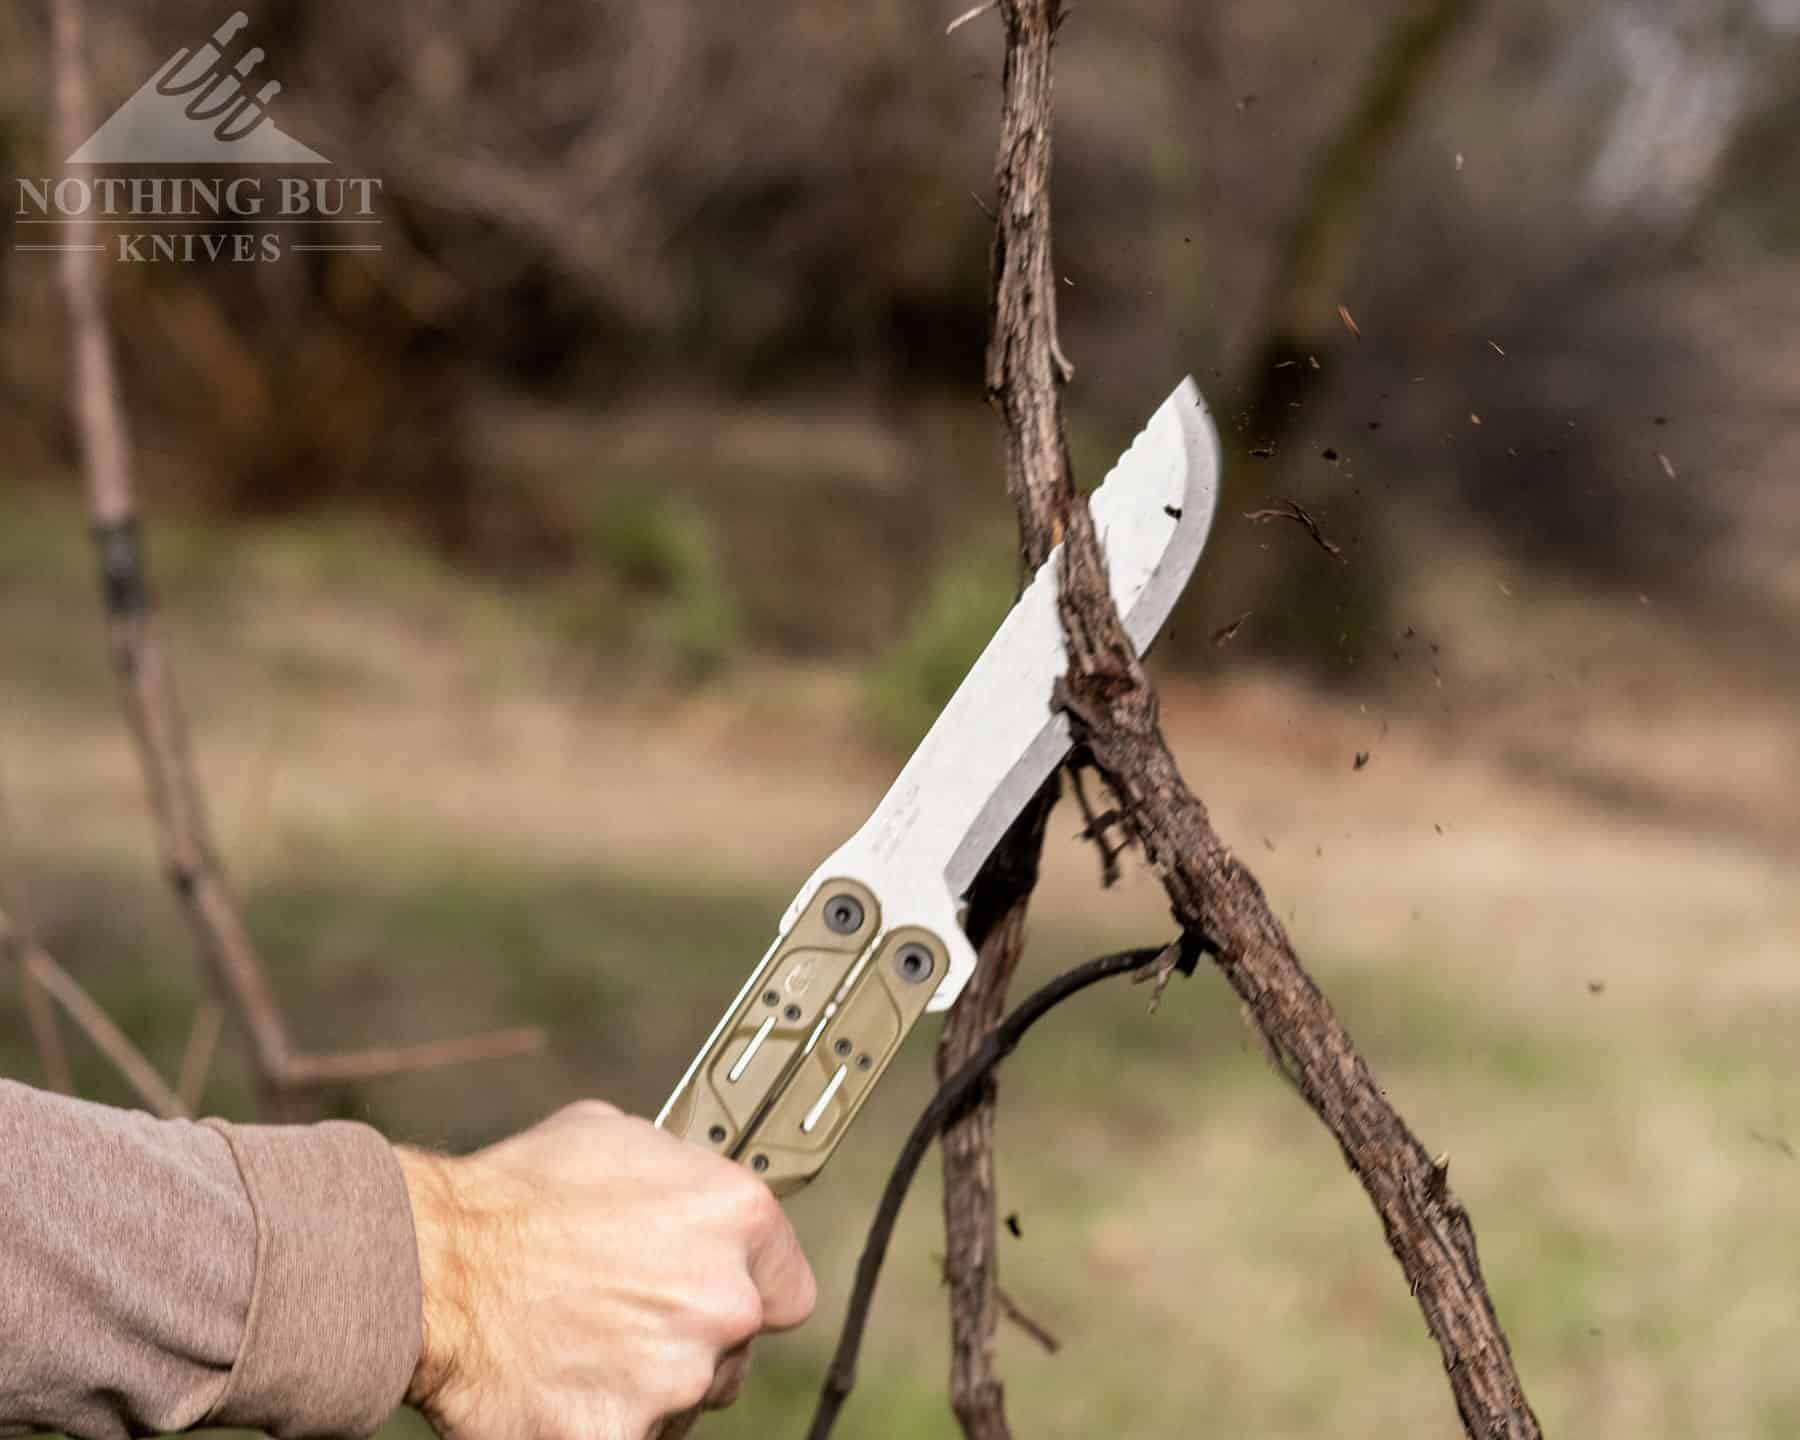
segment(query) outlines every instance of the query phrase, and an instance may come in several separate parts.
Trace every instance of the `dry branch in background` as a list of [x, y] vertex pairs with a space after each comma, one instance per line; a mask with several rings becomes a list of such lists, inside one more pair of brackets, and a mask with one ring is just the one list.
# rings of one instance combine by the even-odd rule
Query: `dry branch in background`
[[[440, 1044], [322, 1056], [306, 1054], [294, 1041], [218, 859], [190, 749], [187, 728], [153, 606], [141, 529], [133, 492], [132, 459], [94, 252], [70, 248], [59, 257], [73, 352], [73, 384], [88, 503], [102, 582], [108, 644], [125, 717], [141, 764], [162, 862], [194, 934], [213, 984], [246, 1032], [264, 1103], [288, 1112], [307, 1091], [329, 1084], [527, 1052], [542, 1043], [539, 1030], [515, 1029]], [[72, 153], [90, 130], [80, 0], [54, 0], [53, 49], [56, 132], [60, 153]]]
[[[9, 902], [14, 894], [23, 926], [15, 926], [0, 907], [0, 959], [11, 958], [17, 965], [20, 997], [42, 1072], [42, 1083], [50, 1090], [66, 1094], [74, 1092], [72, 1069], [50, 996], [24, 960], [24, 946], [32, 936], [32, 905], [22, 869], [16, 877], [16, 889], [4, 898]], [[4, 784], [0, 782], [0, 861], [12, 860], [11, 818]], [[0, 873], [0, 880], [11, 878]]]
[[[164, 1118], [189, 1115], [189, 1106], [169, 1087], [145, 1057], [85, 990], [38, 944], [0, 911], [0, 955], [10, 956], [18, 964], [24, 983], [55, 1001], [120, 1073], [146, 1108]], [[68, 1091], [67, 1059], [63, 1059], [63, 1083], [52, 1088]]]
[[73, 1093], [74, 1086], [72, 1070], [49, 996], [22, 960], [18, 967], [21, 997], [43, 1074], [43, 1082], [48, 1089], [63, 1094]]

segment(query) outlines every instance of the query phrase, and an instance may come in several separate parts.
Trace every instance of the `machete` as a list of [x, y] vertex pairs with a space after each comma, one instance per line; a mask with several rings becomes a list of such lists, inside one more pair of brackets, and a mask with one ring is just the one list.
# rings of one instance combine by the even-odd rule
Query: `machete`
[[[812, 873], [783, 916], [774, 939], [656, 1119], [658, 1125], [748, 1166], [784, 1195], [816, 1177], [920, 1016], [950, 1007], [972, 976], [977, 957], [958, 919], [963, 896], [1003, 833], [1071, 748], [1068, 717], [1051, 706], [1052, 688], [1068, 667], [1057, 602], [1061, 546], [1044, 561], [868, 821]], [[1141, 654], [1152, 643], [1194, 571], [1216, 508], [1220, 459], [1216, 430], [1191, 376], [1162, 405], [1088, 501], [1124, 629]]]

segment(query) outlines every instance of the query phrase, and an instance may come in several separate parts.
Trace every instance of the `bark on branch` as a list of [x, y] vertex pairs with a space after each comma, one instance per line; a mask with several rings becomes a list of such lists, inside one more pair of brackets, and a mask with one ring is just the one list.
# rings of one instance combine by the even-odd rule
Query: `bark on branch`
[[[1060, 4], [1002, 2], [999, 6], [1007, 35], [1001, 131], [995, 173], [996, 225], [991, 258], [990, 335], [985, 374], [989, 397], [1005, 424], [1006, 482], [1018, 516], [1021, 585], [1029, 581], [1060, 538], [1058, 518], [1073, 489], [1057, 390], [1069, 372], [1057, 339], [1049, 221], [1049, 172], [1052, 104], [1049, 36], [1059, 19]], [[998, 1205], [994, 1161], [996, 1089], [990, 1080], [942, 1135], [947, 1286], [951, 1334], [950, 1403], [968, 1440], [1009, 1440], [1003, 1387], [996, 1370], [994, 1342], [1002, 1307], [997, 1274]], [[1029, 898], [1036, 883], [1046, 821], [1058, 794], [1054, 778], [1013, 825], [970, 893], [970, 935], [981, 953], [977, 972], [945, 1023], [937, 1056], [937, 1078], [944, 1083], [978, 1051], [1004, 1012], [1009, 987], [1022, 955]]]

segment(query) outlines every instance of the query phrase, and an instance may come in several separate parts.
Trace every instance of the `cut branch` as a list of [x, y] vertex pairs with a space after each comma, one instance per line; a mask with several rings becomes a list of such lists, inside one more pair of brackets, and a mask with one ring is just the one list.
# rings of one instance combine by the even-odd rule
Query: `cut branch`
[[936, 1137], [985, 1087], [994, 1068], [1011, 1053], [1034, 1024], [1062, 1002], [1103, 979], [1153, 966], [1166, 952], [1166, 947], [1150, 947], [1102, 956], [1067, 971], [1033, 993], [985, 1036], [972, 1055], [938, 1090], [915, 1123], [890, 1174], [861, 1255], [840, 1336], [808, 1434], [808, 1440], [826, 1440], [855, 1384], [856, 1364], [881, 1271], [903, 1203], [922, 1160]]
[[[218, 992], [244, 1026], [265, 1103], [284, 1108], [309, 1087], [521, 1052], [523, 1032], [513, 1031], [447, 1044], [332, 1057], [305, 1055], [292, 1039], [267, 974], [216, 854], [204, 800], [193, 763], [187, 727], [155, 613], [132, 478], [132, 459], [95, 255], [76, 246], [59, 257], [73, 352], [73, 381], [89, 511], [98, 555], [109, 650], [128, 727], [139, 758], [163, 864]], [[58, 138], [63, 154], [75, 150], [90, 129], [80, 0], [54, 0], [54, 84]]]

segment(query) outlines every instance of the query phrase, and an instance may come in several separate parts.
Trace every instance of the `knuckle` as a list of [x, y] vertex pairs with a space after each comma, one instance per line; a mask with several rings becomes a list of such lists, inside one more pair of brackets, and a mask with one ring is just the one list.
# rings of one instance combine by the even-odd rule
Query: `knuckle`
[[817, 1287], [813, 1272], [803, 1259], [782, 1277], [779, 1291], [767, 1297], [764, 1313], [765, 1326], [772, 1329], [787, 1330], [803, 1324], [813, 1315], [817, 1302]]
[[798, 1323], [802, 1323], [815, 1312], [818, 1297], [816, 1277], [810, 1265], [802, 1259], [795, 1277], [790, 1305]]
[[588, 1098], [574, 1101], [564, 1107], [560, 1114], [575, 1120], [590, 1122], [617, 1117], [620, 1113], [616, 1107], [603, 1100]]
[[766, 1184], [738, 1167], [734, 1167], [738, 1178], [735, 1182], [733, 1195], [734, 1211], [738, 1219], [751, 1234], [759, 1236], [770, 1233], [786, 1223], [780, 1204]]
[[714, 1318], [726, 1349], [760, 1334], [764, 1320], [764, 1302], [756, 1287], [748, 1282], [723, 1288], [718, 1298]]

